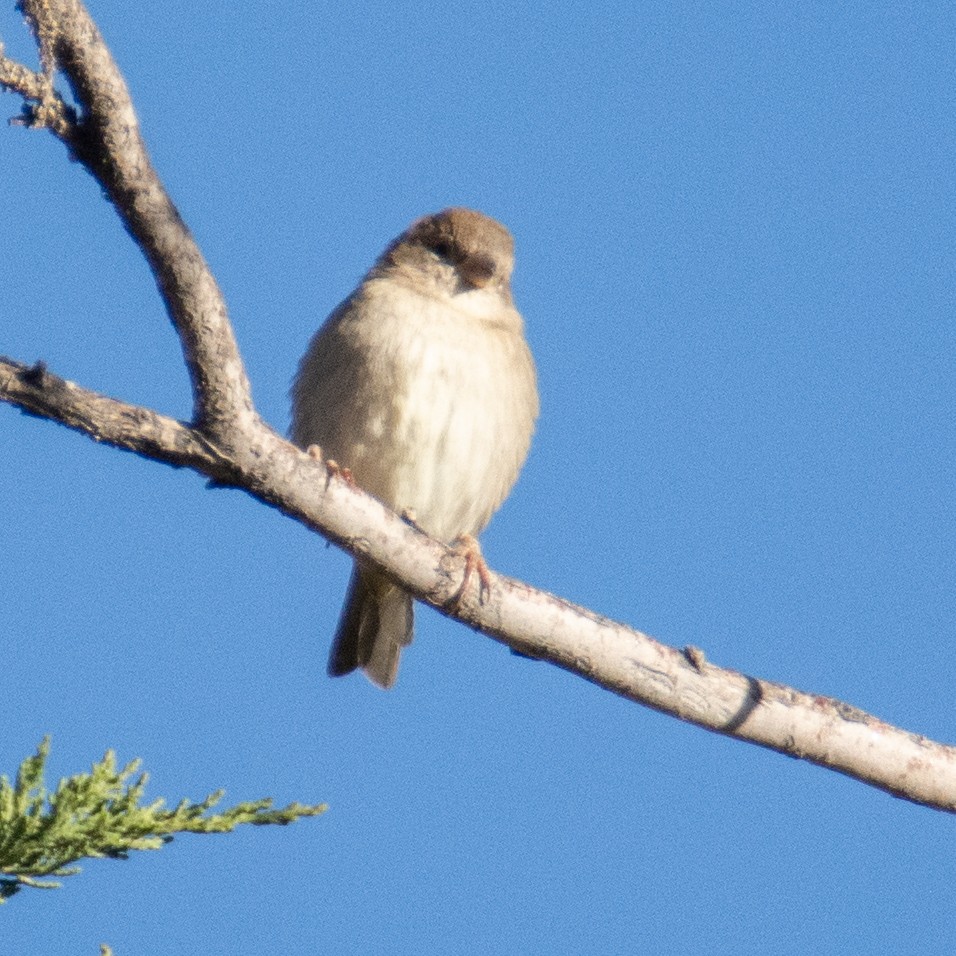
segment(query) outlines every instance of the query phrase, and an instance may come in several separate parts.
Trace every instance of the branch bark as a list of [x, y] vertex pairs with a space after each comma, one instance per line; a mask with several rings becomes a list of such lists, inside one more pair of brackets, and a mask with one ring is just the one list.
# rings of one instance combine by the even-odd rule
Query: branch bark
[[[99, 182], [152, 269], [167, 310], [181, 340], [194, 394], [194, 421], [229, 445], [240, 437], [233, 430], [256, 419], [249, 384], [227, 314], [224, 298], [196, 243], [152, 166], [126, 83], [90, 15], [79, 0], [26, 0], [20, 5], [37, 39], [43, 73], [35, 74], [5, 57], [0, 58], [0, 86], [22, 95], [29, 105], [22, 122], [50, 129]], [[78, 113], [68, 108], [52, 87], [56, 68], [66, 75], [80, 108]]]
[[[263, 423], [256, 411], [220, 291], [199, 250], [152, 167], [123, 78], [88, 13], [78, 0], [24, 0], [22, 6], [38, 40], [42, 73], [0, 56], [0, 85], [21, 95], [26, 104], [22, 124], [50, 129], [105, 188], [120, 217], [149, 262], [181, 342], [194, 393], [194, 420], [187, 424], [88, 390], [50, 373], [42, 364], [30, 365], [0, 357], [0, 399], [31, 414], [59, 422], [98, 441], [176, 466], [190, 468], [220, 483], [240, 488], [385, 571], [421, 600], [522, 653], [552, 663], [624, 697], [718, 733], [755, 743], [845, 774], [910, 801], [956, 813], [956, 749], [894, 727], [833, 698], [816, 696], [710, 664], [698, 648], [670, 648], [635, 630], [510, 579], [494, 575], [491, 596], [482, 603], [474, 588], [453, 605], [464, 561], [329, 471], [322, 461], [295, 448]], [[64, 71], [80, 109], [74, 112], [53, 88], [54, 67]]]

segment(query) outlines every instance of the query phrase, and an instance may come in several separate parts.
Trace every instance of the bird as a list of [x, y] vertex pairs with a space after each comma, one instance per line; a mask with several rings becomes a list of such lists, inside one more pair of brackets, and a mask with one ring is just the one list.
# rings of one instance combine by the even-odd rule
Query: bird
[[[539, 411], [536, 369], [509, 286], [514, 263], [514, 241], [508, 229], [495, 219], [472, 209], [454, 207], [417, 219], [383, 251], [352, 293], [333, 311], [312, 338], [292, 382], [292, 442], [335, 463], [356, 485], [398, 513], [407, 515], [419, 529], [443, 543], [477, 549], [476, 537], [509, 494], [527, 457]], [[327, 673], [338, 677], [360, 668], [373, 684], [387, 690], [395, 684], [401, 652], [413, 638], [413, 604], [411, 596], [374, 567], [356, 560], [330, 653]], [[478, 549], [479, 568], [487, 574]]]

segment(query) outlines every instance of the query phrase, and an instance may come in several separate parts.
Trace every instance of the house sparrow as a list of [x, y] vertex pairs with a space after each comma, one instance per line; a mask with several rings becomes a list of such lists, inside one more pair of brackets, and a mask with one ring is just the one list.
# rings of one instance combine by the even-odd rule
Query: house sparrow
[[[535, 369], [509, 285], [514, 260], [512, 235], [499, 222], [471, 209], [453, 208], [419, 219], [387, 247], [353, 293], [335, 309], [310, 342], [292, 386], [292, 439], [301, 447], [320, 446], [322, 455], [350, 472], [356, 484], [399, 513], [408, 513], [423, 531], [447, 544], [479, 533], [508, 494], [527, 455], [539, 407]], [[389, 689], [396, 679], [401, 649], [413, 640], [412, 597], [374, 569], [356, 562], [327, 667], [333, 677], [361, 668], [373, 683]]]

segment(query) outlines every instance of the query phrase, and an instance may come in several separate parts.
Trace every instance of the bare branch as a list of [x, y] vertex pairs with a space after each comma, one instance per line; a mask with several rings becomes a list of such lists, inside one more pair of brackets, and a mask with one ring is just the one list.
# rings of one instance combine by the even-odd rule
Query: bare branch
[[77, 0], [23, 0], [22, 8], [39, 42], [42, 62], [65, 72], [81, 110], [67, 131], [58, 124], [50, 126], [101, 184], [152, 268], [170, 316], [179, 334], [194, 393], [194, 420], [227, 444], [234, 424], [255, 417], [248, 380], [228, 318], [223, 296], [199, 249], [152, 166], [126, 84], [107, 47], [84, 6]]
[[145, 408], [118, 401], [85, 389], [49, 373], [42, 362], [31, 366], [0, 356], [0, 396], [23, 411], [58, 422], [101, 442], [138, 453], [148, 458], [190, 468], [224, 481], [231, 475], [224, 461], [200, 432], [190, 426]]
[[[187, 467], [252, 494], [385, 571], [416, 597], [529, 656], [549, 661], [617, 694], [702, 727], [828, 767], [906, 799], [956, 813], [956, 750], [893, 727], [833, 698], [819, 697], [711, 665], [698, 648], [670, 649], [639, 632], [515, 581], [493, 575], [491, 596], [482, 603], [474, 588], [454, 603], [463, 569], [463, 558], [415, 530], [376, 501], [329, 472], [322, 462], [295, 448], [266, 426], [256, 413], [221, 294], [200, 253], [150, 165], [125, 84], [94, 25], [78, 0], [23, 0], [37, 36], [46, 73], [40, 75], [0, 57], [0, 84], [60, 114], [56, 122], [42, 122], [69, 146], [107, 190], [119, 214], [150, 261], [180, 338], [193, 381], [197, 413], [192, 426], [98, 394], [54, 376], [43, 367], [0, 358], [0, 399], [26, 411], [62, 423], [96, 440], [174, 465]], [[54, 63], [67, 74], [81, 108], [78, 116], [63, 112], [47, 78]]]
[[836, 699], [812, 695], [710, 664], [698, 648], [674, 649], [630, 628], [521, 583], [495, 574], [490, 598], [481, 603], [473, 591], [452, 607], [463, 569], [461, 557], [412, 528], [373, 499], [327, 471], [323, 463], [299, 451], [261, 424], [250, 435], [251, 456], [232, 458], [210, 444], [198, 430], [148, 410], [103, 397], [58, 378], [42, 368], [0, 359], [0, 399], [89, 435], [94, 439], [172, 464], [188, 467], [244, 490], [385, 570], [418, 598], [528, 656], [549, 661], [619, 695], [713, 731], [753, 743], [833, 769], [911, 801], [956, 813], [956, 749], [898, 729]]

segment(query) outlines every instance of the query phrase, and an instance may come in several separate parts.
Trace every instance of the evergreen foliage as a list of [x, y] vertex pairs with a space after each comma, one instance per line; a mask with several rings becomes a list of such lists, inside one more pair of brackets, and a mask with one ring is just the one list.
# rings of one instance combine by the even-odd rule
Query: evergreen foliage
[[0, 904], [23, 887], [55, 888], [61, 885], [55, 878], [79, 873], [76, 862], [84, 858], [126, 859], [131, 850], [159, 849], [178, 833], [226, 833], [241, 824], [288, 824], [302, 817], [319, 815], [327, 809], [326, 805], [307, 806], [296, 803], [274, 811], [270, 799], [242, 803], [218, 813], [208, 813], [222, 798], [224, 791], [216, 791], [197, 804], [183, 799], [174, 809], [165, 809], [163, 798], [141, 805], [148, 774], [142, 773], [133, 781], [141, 763], [137, 759], [118, 771], [114, 751], [110, 751], [86, 773], [61, 779], [54, 793], [47, 792], [42, 778], [50, 746], [49, 736], [41, 742], [35, 755], [23, 760], [13, 786], [5, 775], [0, 777]]

